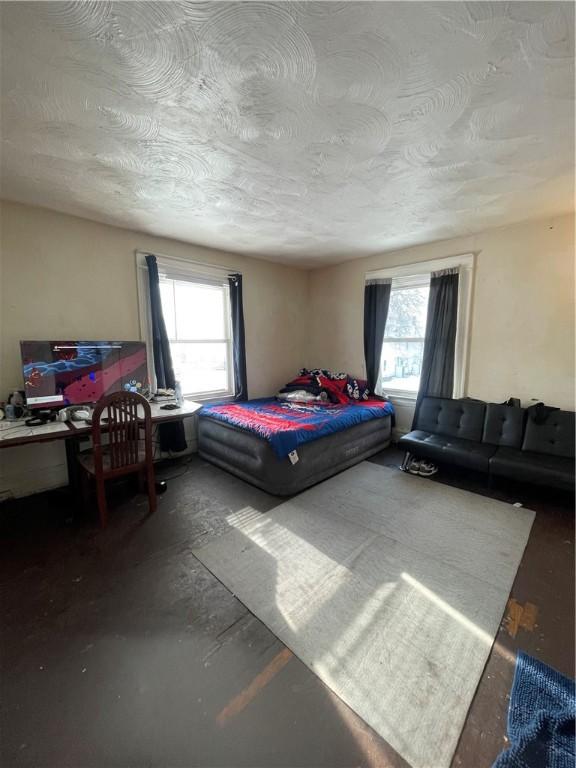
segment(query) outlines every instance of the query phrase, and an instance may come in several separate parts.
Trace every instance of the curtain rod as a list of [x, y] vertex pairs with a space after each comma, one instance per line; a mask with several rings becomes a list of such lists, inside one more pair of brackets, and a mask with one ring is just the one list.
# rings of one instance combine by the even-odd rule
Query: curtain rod
[[137, 249], [136, 253], [143, 256], [150, 254], [162, 259], [162, 258], [173, 261], [177, 261], [191, 265], [213, 268], [234, 273], [240, 273], [242, 270], [224, 265], [198, 261], [161, 253], [156, 251], [152, 251]]

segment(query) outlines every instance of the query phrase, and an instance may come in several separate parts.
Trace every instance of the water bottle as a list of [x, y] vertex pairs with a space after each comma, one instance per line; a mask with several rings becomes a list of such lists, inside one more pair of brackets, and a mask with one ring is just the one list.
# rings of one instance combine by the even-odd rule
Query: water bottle
[[181, 407], [184, 403], [184, 397], [183, 397], [181, 385], [179, 381], [175, 381], [175, 397], [177, 405]]

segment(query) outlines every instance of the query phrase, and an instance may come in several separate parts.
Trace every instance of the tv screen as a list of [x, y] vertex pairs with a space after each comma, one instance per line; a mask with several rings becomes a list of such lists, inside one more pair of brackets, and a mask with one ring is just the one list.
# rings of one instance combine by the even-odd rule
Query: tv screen
[[148, 388], [146, 344], [139, 341], [20, 341], [21, 353], [27, 406], [33, 408], [43, 408], [94, 403], [105, 395], [122, 390], [140, 392]]

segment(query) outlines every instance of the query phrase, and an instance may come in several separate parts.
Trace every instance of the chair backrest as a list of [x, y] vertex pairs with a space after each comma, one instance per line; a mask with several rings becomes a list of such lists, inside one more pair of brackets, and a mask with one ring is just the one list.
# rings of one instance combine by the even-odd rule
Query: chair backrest
[[460, 400], [434, 397], [425, 397], [422, 401], [418, 415], [416, 429], [443, 435], [475, 441], [481, 441], [486, 407], [485, 402], [464, 399]]
[[102, 468], [102, 434], [108, 435], [107, 453], [110, 458], [110, 469], [117, 469], [142, 463], [140, 456], [140, 429], [144, 428], [145, 461], [152, 461], [152, 449], [151, 410], [148, 401], [140, 394], [122, 391], [101, 398], [95, 406], [92, 419], [92, 432], [95, 466]]

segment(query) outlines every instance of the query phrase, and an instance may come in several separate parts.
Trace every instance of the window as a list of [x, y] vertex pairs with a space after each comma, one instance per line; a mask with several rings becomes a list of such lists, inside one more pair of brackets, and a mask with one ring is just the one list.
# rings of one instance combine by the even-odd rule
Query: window
[[459, 267], [459, 287], [454, 380], [454, 397], [463, 397], [466, 393], [466, 371], [472, 276], [474, 260], [473, 253], [375, 271], [367, 274], [366, 278], [388, 278], [392, 279], [390, 301], [381, 355], [380, 375], [376, 390], [378, 394], [388, 394], [397, 398], [415, 399], [419, 388], [424, 347], [430, 280], [432, 272], [452, 267]]
[[[232, 339], [229, 289], [226, 270], [207, 267], [205, 275], [203, 266], [157, 256], [160, 284], [160, 295], [176, 380], [180, 382], [183, 394], [197, 399], [218, 398], [233, 395]], [[147, 270], [140, 254], [137, 254], [139, 269], [139, 286], [141, 317], [145, 316], [145, 338], [151, 339], [146, 308], [148, 304]], [[154, 369], [150, 356], [149, 363], [150, 372]]]
[[176, 379], [180, 382], [184, 396], [231, 394], [230, 372], [231, 368], [231, 343], [228, 286], [164, 277], [160, 278], [161, 299]]
[[430, 273], [409, 278], [393, 279], [383, 345], [380, 370], [380, 387], [384, 392], [401, 391], [415, 395], [418, 391], [421, 371], [426, 323], [430, 277]]

